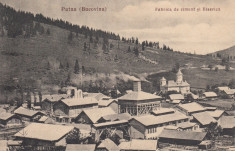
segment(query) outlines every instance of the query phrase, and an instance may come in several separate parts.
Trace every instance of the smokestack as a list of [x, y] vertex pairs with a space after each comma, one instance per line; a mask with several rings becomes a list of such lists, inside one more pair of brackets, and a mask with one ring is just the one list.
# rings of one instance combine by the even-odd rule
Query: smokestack
[[134, 80], [133, 83], [133, 91], [137, 92], [140, 91], [141, 91], [141, 82], [138, 78], [138, 80]]

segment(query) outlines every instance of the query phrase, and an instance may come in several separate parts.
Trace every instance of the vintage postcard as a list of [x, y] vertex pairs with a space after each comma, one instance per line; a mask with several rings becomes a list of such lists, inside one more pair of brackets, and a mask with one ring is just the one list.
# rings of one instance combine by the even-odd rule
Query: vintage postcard
[[157, 151], [190, 150], [194, 151], [205, 150], [235, 150], [235, 4], [235, 0], [86, 0], [0, 0], [0, 151]]

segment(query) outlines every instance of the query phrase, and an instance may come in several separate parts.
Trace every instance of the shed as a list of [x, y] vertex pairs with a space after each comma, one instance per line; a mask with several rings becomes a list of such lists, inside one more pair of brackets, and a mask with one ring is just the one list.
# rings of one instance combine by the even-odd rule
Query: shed
[[135, 150], [142, 151], [156, 151], [157, 149], [157, 140], [147, 140], [135, 139], [130, 140], [132, 141], [125, 142], [121, 142], [119, 145], [120, 150], [123, 151], [131, 151]]
[[103, 150], [108, 151], [120, 151], [119, 147], [111, 140], [107, 138], [108, 139], [103, 140], [99, 145], [98, 144], [97, 151], [105, 151]]
[[96, 144], [67, 144], [66, 149], [65, 151], [95, 151]]

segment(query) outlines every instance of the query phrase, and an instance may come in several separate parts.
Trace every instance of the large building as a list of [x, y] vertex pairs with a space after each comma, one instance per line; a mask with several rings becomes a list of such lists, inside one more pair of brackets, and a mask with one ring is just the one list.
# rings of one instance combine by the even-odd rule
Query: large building
[[176, 81], [172, 80], [167, 81], [163, 76], [161, 80], [160, 81], [160, 90], [164, 93], [168, 92], [169, 91], [176, 91], [183, 94], [191, 92], [190, 91], [190, 84], [185, 80], [184, 82], [183, 77], [183, 75], [181, 71], [182, 70], [179, 70], [176, 75]]
[[148, 114], [154, 110], [156, 110], [160, 108], [161, 106], [161, 97], [150, 93], [148, 93], [141, 91], [141, 81], [139, 80], [135, 80], [133, 83], [133, 91], [128, 93], [125, 95], [119, 98], [118, 97], [119, 109], [119, 113], [128, 113], [131, 115], [139, 115]]

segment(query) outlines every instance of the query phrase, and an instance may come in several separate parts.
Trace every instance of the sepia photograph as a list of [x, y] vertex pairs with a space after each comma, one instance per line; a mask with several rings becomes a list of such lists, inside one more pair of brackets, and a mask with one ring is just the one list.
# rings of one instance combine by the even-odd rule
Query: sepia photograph
[[0, 151], [235, 151], [235, 0], [85, 0], [0, 0]]

